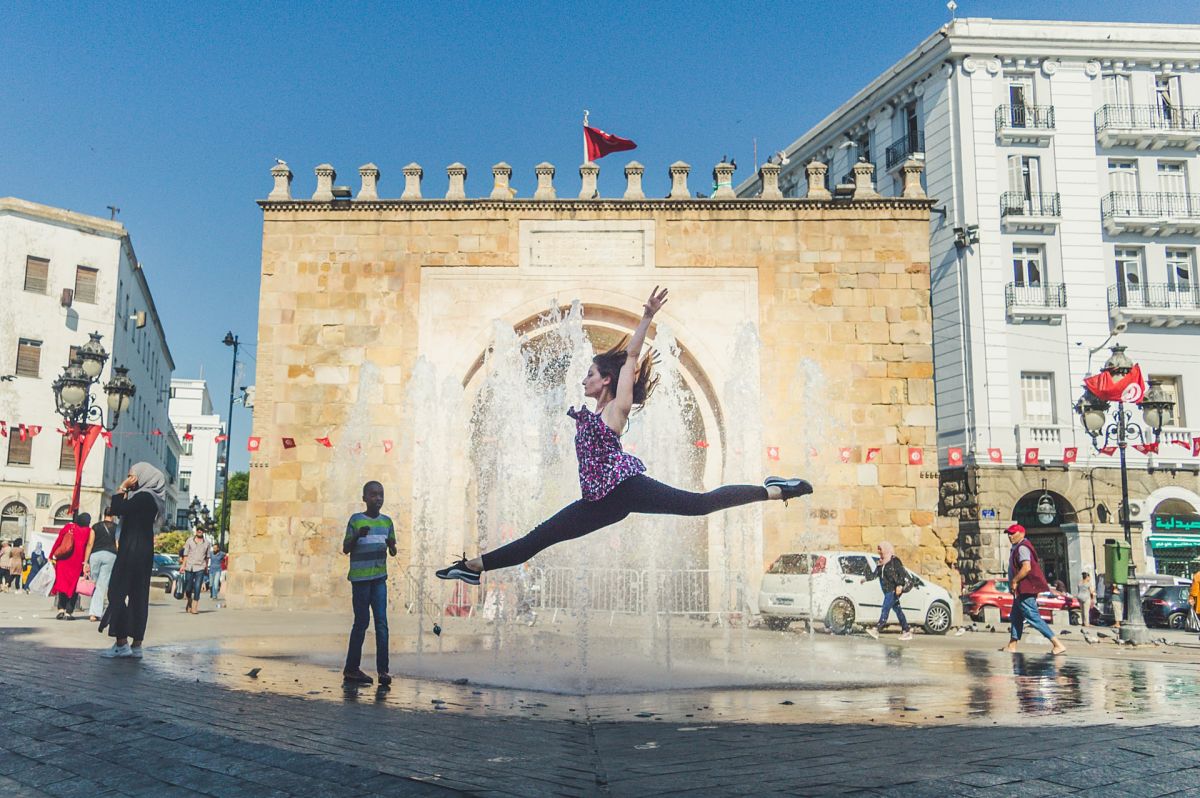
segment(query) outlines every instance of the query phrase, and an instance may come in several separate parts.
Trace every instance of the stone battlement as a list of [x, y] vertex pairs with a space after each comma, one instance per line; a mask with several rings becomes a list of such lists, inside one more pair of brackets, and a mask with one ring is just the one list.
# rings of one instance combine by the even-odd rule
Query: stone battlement
[[503, 161], [492, 166], [492, 188], [485, 197], [467, 197], [467, 167], [458, 161], [446, 167], [448, 186], [444, 197], [425, 197], [422, 192], [423, 168], [415, 162], [403, 167], [404, 189], [399, 198], [383, 198], [377, 193], [382, 171], [372, 162], [359, 167], [360, 185], [357, 195], [347, 186], [336, 186], [337, 171], [328, 162], [315, 167], [316, 187], [309, 199], [291, 196], [293, 173], [285, 162], [280, 161], [270, 170], [275, 184], [267, 198], [259, 203], [265, 208], [316, 203], [339, 207], [366, 207], [423, 202], [584, 202], [635, 203], [640, 202], [697, 203], [745, 207], [761, 202], [814, 203], [847, 203], [894, 206], [931, 204], [920, 182], [924, 163], [912, 158], [901, 167], [904, 177], [902, 197], [882, 197], [875, 189], [872, 163], [860, 162], [853, 169], [853, 182], [835, 187], [833, 192], [826, 188], [827, 165], [814, 160], [806, 166], [809, 189], [805, 198], [784, 198], [778, 184], [780, 165], [766, 162], [759, 168], [761, 190], [757, 197], [737, 198], [732, 188], [734, 164], [725, 162], [714, 165], [712, 173], [715, 189], [710, 196], [693, 193], [687, 183], [692, 166], [679, 160], [667, 168], [671, 181], [670, 193], [664, 198], [647, 198], [641, 186], [646, 167], [634, 160], [623, 167], [627, 186], [621, 198], [601, 198], [597, 186], [600, 166], [592, 161], [579, 165], [580, 188], [576, 196], [560, 196], [554, 182], [556, 167], [546, 161], [534, 167], [537, 184], [533, 195], [520, 198], [510, 184], [514, 169]]

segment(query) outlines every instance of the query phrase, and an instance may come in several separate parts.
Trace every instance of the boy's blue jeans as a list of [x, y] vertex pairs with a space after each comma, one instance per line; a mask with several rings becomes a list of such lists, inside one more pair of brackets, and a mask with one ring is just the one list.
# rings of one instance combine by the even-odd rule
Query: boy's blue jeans
[[351, 582], [354, 620], [350, 635], [348, 651], [345, 667], [346, 671], [359, 670], [361, 663], [361, 652], [367, 629], [373, 613], [375, 628], [376, 654], [377, 672], [386, 674], [389, 670], [389, 659], [388, 655], [389, 633], [386, 614], [387, 604], [387, 581], [385, 576], [374, 580]]
[[1053, 640], [1056, 636], [1040, 615], [1037, 605], [1037, 597], [1033, 595], [1015, 597], [1010, 616], [1010, 637], [1012, 641], [1018, 641], [1022, 638], [1024, 624], [1027, 623], [1048, 639]]

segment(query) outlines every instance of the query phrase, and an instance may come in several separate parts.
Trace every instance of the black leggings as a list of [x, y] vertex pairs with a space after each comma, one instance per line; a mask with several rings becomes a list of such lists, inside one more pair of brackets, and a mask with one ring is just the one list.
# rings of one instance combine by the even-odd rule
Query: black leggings
[[520, 565], [551, 545], [580, 537], [620, 521], [631, 513], [701, 516], [720, 510], [766, 500], [768, 496], [765, 487], [752, 485], [728, 485], [703, 493], [680, 490], [640, 474], [625, 479], [598, 501], [578, 500], [569, 505], [522, 537], [482, 556], [484, 571]]

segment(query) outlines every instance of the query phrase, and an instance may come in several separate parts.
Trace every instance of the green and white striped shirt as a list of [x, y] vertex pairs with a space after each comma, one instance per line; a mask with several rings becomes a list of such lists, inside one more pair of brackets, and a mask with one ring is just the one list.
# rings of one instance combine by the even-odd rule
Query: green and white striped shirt
[[[352, 515], [347, 525], [345, 541], [355, 540], [350, 550], [349, 581], [368, 581], [387, 577], [386, 559], [389, 547], [396, 546], [396, 538], [392, 521], [388, 516], [381, 514], [373, 518], [361, 512]], [[365, 528], [368, 532], [363, 538], [357, 538], [358, 531]]]

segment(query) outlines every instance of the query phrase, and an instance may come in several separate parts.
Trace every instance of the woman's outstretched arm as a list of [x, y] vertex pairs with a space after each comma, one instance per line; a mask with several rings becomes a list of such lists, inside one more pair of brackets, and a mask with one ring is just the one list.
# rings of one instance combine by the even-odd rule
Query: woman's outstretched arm
[[632, 409], [633, 397], [633, 384], [636, 377], [638, 362], [646, 334], [654, 317], [667, 301], [668, 289], [656, 286], [644, 306], [644, 313], [626, 349], [626, 360], [621, 370], [616, 392], [612, 404], [617, 418], [606, 419], [614, 429], [623, 429], [626, 420]]

